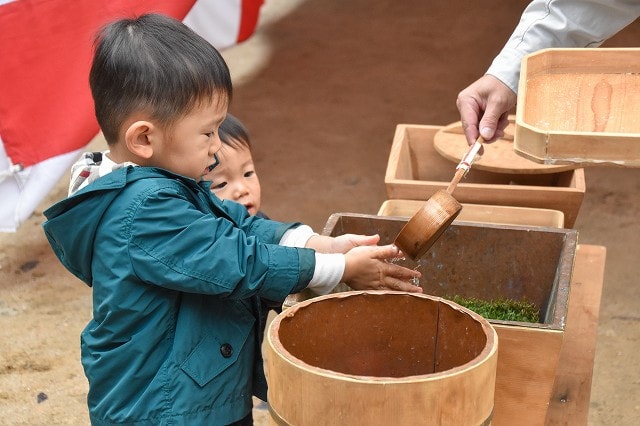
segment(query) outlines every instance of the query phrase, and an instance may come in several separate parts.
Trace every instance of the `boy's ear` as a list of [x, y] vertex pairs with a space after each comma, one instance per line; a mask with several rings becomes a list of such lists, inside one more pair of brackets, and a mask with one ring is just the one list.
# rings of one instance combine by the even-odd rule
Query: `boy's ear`
[[139, 157], [146, 159], [150, 158], [153, 154], [153, 144], [151, 143], [155, 129], [154, 125], [148, 121], [140, 120], [132, 123], [127, 129], [125, 133], [125, 142], [127, 147], [130, 152]]

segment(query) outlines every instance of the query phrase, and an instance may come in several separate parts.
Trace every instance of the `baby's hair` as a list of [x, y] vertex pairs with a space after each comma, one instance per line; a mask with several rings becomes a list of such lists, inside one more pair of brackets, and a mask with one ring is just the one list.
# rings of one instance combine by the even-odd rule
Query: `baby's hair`
[[235, 149], [245, 146], [251, 151], [251, 145], [249, 132], [240, 120], [228, 112], [225, 119], [221, 124], [219, 128], [219, 137], [223, 143]]
[[146, 14], [136, 18], [119, 20], [104, 26], [95, 38], [95, 51], [89, 79], [95, 106], [96, 117], [107, 142], [111, 144], [117, 142], [121, 124], [135, 112], [143, 112], [158, 120], [159, 124], [168, 127], [188, 113], [201, 102], [208, 102], [218, 96], [218, 101], [228, 103], [232, 96], [232, 85], [228, 67], [219, 52], [204, 39], [178, 20], [158, 14]]

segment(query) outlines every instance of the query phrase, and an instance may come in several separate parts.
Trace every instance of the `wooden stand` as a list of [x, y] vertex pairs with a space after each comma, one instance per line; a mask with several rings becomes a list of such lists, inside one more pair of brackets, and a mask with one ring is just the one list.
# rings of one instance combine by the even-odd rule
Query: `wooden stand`
[[[586, 425], [588, 416], [599, 311], [604, 272], [606, 250], [603, 246], [578, 245], [576, 253], [574, 269], [571, 282], [568, 309], [562, 344], [557, 365], [551, 398], [547, 407], [529, 407], [529, 400], [533, 399], [531, 395], [522, 395], [522, 399], [510, 398], [507, 404], [500, 405], [497, 399], [492, 426], [509, 426], [515, 424], [525, 426], [548, 425]], [[496, 387], [496, 395], [504, 391]]]
[[606, 253], [606, 247], [587, 245], [578, 245], [569, 300], [569, 304], [565, 334], [552, 395], [546, 417], [546, 425], [587, 425], [590, 398], [600, 304], [603, 282]]
[[[496, 396], [492, 426], [526, 425], [583, 425], [587, 424], [601, 295], [603, 283], [606, 252], [605, 247], [590, 245], [577, 245], [566, 315], [566, 322], [557, 357], [557, 362], [551, 370], [546, 367], [541, 372], [540, 365], [549, 363], [548, 359], [531, 362], [531, 370], [537, 381], [546, 382], [546, 378], [540, 378], [541, 374], [549, 375], [553, 383], [548, 404], [540, 403], [541, 392], [549, 396], [548, 390], [540, 386], [537, 394], [534, 388], [529, 387], [528, 391], [515, 395], [501, 385], [498, 379], [496, 383]], [[507, 359], [498, 355], [498, 372], [512, 369], [514, 377], [522, 375], [522, 365], [502, 365]], [[293, 305], [314, 296], [309, 294], [297, 294], [289, 297], [285, 307]], [[498, 331], [500, 346], [506, 349], [509, 342], [503, 340], [502, 333], [511, 331], [504, 327]], [[517, 333], [523, 333], [523, 328], [514, 327], [511, 332], [512, 338]], [[552, 332], [548, 336], [553, 345], [558, 344]], [[544, 346], [539, 336], [544, 333], [538, 333], [537, 346]], [[522, 334], [521, 340], [526, 342], [526, 336]], [[552, 348], [547, 346], [543, 349], [549, 352]], [[500, 395], [509, 395], [501, 399]], [[506, 352], [512, 358], [512, 354]]]

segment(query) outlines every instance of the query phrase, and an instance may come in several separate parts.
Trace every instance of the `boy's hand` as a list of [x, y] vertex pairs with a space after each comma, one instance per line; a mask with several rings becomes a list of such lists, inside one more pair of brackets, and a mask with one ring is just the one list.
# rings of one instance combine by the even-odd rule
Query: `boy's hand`
[[345, 254], [354, 247], [363, 246], [363, 245], [368, 246], [376, 245], [380, 239], [379, 235], [373, 235], [369, 236], [352, 234], [345, 234], [335, 237], [316, 235], [312, 236], [307, 242], [305, 247], [314, 249], [320, 253], [340, 253]]
[[353, 248], [345, 254], [346, 259], [345, 272], [341, 280], [355, 290], [390, 290], [422, 293], [422, 288], [411, 283], [412, 279], [421, 277], [420, 272], [384, 261], [388, 259], [392, 259], [401, 256], [400, 250], [393, 245], [379, 246], [371, 246], [366, 245]]
[[364, 246], [376, 246], [380, 239], [379, 235], [370, 235], [370, 236], [351, 234], [345, 234], [333, 238], [330, 249], [332, 253], [346, 253], [355, 247]]

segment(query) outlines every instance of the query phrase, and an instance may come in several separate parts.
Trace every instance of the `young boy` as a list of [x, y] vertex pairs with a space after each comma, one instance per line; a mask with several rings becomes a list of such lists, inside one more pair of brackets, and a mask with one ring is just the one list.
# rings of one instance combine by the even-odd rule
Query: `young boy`
[[421, 291], [409, 282], [416, 272], [384, 262], [399, 254], [394, 246], [377, 246], [376, 236], [321, 237], [299, 224], [281, 223], [249, 215], [243, 205], [215, 198], [201, 178], [216, 164], [215, 154], [221, 147], [218, 131], [233, 93], [228, 68], [215, 48], [178, 21], [154, 13], [134, 19], [123, 19], [106, 26], [98, 35], [89, 79], [97, 117], [110, 151], [86, 155], [72, 172], [71, 196], [48, 209], [44, 229], [52, 248], [64, 266], [93, 289], [93, 318], [81, 334], [81, 358], [89, 383], [88, 402], [91, 424], [182, 425], [251, 424], [252, 392], [264, 399], [266, 392], [258, 339], [260, 298], [277, 301], [306, 287], [328, 290], [340, 280], [357, 289], [387, 288], [396, 290]]

